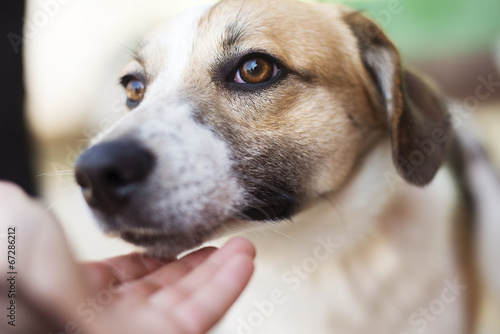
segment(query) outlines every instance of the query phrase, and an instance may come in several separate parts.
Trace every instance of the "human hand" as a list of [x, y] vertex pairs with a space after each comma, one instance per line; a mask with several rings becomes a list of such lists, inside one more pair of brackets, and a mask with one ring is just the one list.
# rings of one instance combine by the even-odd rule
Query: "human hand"
[[[112, 290], [114, 301], [106, 316], [105, 323], [97, 325], [100, 334], [118, 330], [116, 323], [121, 323], [124, 316], [129, 317], [133, 315], [134, 319], [120, 329], [123, 333], [165, 333], [166, 329], [170, 333], [205, 333], [220, 320], [246, 286], [253, 270], [254, 247], [245, 239], [235, 237], [219, 250], [212, 248], [204, 248], [175, 261], [164, 264], [144, 254], [133, 254], [111, 259], [98, 263], [88, 264], [86, 268], [95, 288]], [[129, 326], [134, 326], [134, 330]]]

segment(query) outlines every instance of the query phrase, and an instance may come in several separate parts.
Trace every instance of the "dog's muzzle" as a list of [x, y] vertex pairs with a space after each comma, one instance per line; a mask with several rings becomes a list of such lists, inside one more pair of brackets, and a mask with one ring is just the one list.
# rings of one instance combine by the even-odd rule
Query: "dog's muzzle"
[[131, 140], [116, 140], [105, 142], [92, 147], [83, 153], [76, 163], [75, 174], [77, 182], [81, 188], [85, 199], [89, 206], [104, 213], [110, 214], [118, 212], [123, 206], [127, 204], [128, 200], [147, 178], [154, 166], [155, 160], [153, 154], [136, 142]]

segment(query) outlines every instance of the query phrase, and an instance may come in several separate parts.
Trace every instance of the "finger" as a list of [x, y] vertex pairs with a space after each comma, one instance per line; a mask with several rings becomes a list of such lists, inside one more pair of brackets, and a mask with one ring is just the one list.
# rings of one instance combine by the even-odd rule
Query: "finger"
[[183, 263], [183, 265], [190, 269], [193, 269], [202, 263], [214, 252], [218, 250], [216, 247], [204, 247], [181, 258], [179, 261]]
[[165, 286], [170, 285], [177, 281], [206, 260], [218, 248], [212, 247], [206, 247], [189, 254], [176, 261], [174, 261], [160, 268], [146, 277], [144, 278], [148, 280], [154, 282], [160, 286]]
[[219, 268], [218, 272], [187, 299], [177, 305], [171, 310], [172, 316], [178, 325], [183, 329], [185, 333], [204, 333], [214, 326], [223, 316], [239, 296], [249, 281], [254, 269], [253, 258], [244, 252], [243, 254], [237, 254]]
[[141, 278], [155, 271], [165, 265], [165, 262], [156, 259], [146, 254], [136, 253], [132, 253], [97, 262], [93, 262], [84, 264], [84, 269], [91, 283], [94, 288], [100, 288], [106, 286], [112, 282], [121, 283]]
[[210, 255], [206, 261], [201, 265], [197, 267], [188, 274], [174, 286], [165, 288], [160, 290], [151, 297], [152, 303], [166, 309], [182, 300], [187, 298], [190, 294], [201, 286], [214, 275], [221, 265], [237, 254], [246, 254], [252, 258], [255, 258], [255, 248], [250, 242], [242, 238], [234, 238], [228, 242], [219, 250]]
[[235, 238], [228, 241], [220, 250], [221, 251], [215, 253], [207, 259], [206, 264], [195, 269], [180, 282], [179, 287], [185, 290], [192, 291], [201, 285], [205, 280], [210, 278], [219, 268], [224, 263], [236, 254], [246, 254], [253, 258], [255, 257], [255, 247], [247, 240], [243, 238]]
[[215, 248], [208, 248], [208, 247], [192, 253], [179, 260], [174, 261], [165, 265], [149, 275], [147, 275], [138, 280], [132, 281], [127, 281], [120, 289], [122, 293], [132, 296], [135, 298], [147, 298], [159, 290], [165, 287], [171, 285], [191, 271], [194, 267], [205, 260], [210, 254], [216, 250]]

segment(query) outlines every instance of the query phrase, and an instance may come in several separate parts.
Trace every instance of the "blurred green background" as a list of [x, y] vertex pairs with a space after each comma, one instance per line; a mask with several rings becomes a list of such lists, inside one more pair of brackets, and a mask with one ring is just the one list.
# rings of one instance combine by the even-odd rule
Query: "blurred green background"
[[448, 55], [466, 56], [470, 54], [492, 50], [496, 41], [500, 39], [500, 0], [339, 0], [320, 0], [316, 2], [339, 2], [361, 10], [376, 20], [388, 33], [399, 47], [404, 57], [408, 59], [420, 60], [442, 58]]

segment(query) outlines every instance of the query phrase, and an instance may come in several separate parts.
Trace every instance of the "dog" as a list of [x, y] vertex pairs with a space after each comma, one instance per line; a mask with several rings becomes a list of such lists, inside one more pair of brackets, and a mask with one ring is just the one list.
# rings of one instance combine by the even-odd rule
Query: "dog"
[[[499, 182], [477, 139], [465, 127], [459, 108], [443, 96], [435, 84], [403, 66], [395, 46], [376, 24], [360, 13], [342, 6], [273, 0], [225, 0], [214, 5], [197, 7], [171, 20], [147, 37], [125, 69], [120, 83], [126, 88], [129, 114], [96, 139], [77, 161], [75, 175], [84, 197], [106, 233], [116, 235], [158, 257], [169, 258], [226, 235], [241, 234], [253, 241], [257, 248], [256, 271], [250, 285], [213, 333], [472, 333], [477, 322], [482, 281], [498, 282], [500, 274], [494, 270], [493, 240], [479, 248], [483, 236], [492, 234], [498, 214]], [[481, 180], [477, 180], [477, 168], [481, 168]], [[482, 196], [485, 185], [492, 191]]]

